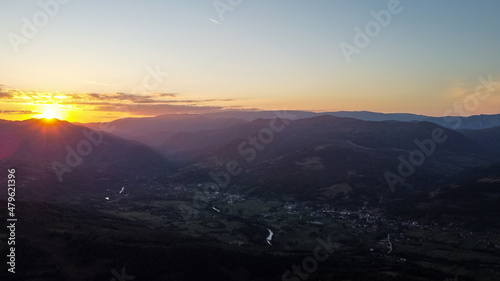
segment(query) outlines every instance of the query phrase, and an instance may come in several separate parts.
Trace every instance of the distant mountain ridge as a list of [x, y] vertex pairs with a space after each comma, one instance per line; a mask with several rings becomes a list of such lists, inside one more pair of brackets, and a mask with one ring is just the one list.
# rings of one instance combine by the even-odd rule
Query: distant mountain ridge
[[[323, 112], [293, 111], [281, 111], [282, 112], [287, 112], [291, 115], [294, 115], [298, 119], [310, 118], [315, 116], [328, 115], [339, 117], [345, 117], [368, 121], [396, 121], [409, 122], [428, 121], [447, 128], [456, 129], [483, 129], [493, 127], [500, 126], [500, 114], [486, 115], [476, 115], [464, 117], [460, 116], [450, 116], [436, 117], [407, 113], [382, 113], [366, 111], [345, 111]], [[210, 113], [205, 115], [230, 118], [229, 117], [242, 119], [250, 121], [260, 118], [266, 119], [273, 118], [280, 114], [280, 111], [264, 111], [247, 112], [229, 111], [230, 112]]]
[[[500, 114], [492, 115], [479, 115], [467, 117], [452, 116], [442, 117], [433, 117], [422, 115], [403, 113], [381, 113], [365, 111], [359, 111], [315, 112], [287, 110], [275, 111], [222, 111], [213, 113], [197, 114], [167, 114], [154, 117], [136, 118], [125, 118], [112, 121], [106, 124], [114, 129], [112, 133], [123, 138], [134, 140], [153, 146], [161, 146], [169, 138], [179, 133], [190, 133], [205, 130], [222, 129], [235, 125], [253, 121], [257, 119], [262, 119], [283, 118], [280, 116], [293, 116], [293, 119], [301, 119], [310, 118], [323, 115], [329, 115], [339, 117], [347, 117], [367, 121], [390, 121], [413, 122], [428, 121], [444, 127], [456, 130], [459, 129], [483, 129], [498, 126], [500, 126]], [[98, 128], [101, 123], [88, 123], [86, 124], [80, 124], [91, 128]]]
[[[114, 128], [109, 132], [123, 138], [139, 141], [152, 146], [156, 146], [160, 144], [166, 139], [180, 132], [193, 132], [206, 129], [216, 129], [246, 122], [245, 120], [234, 117], [225, 117], [215, 118], [208, 115], [200, 114], [167, 114], [154, 117], [134, 118], [127, 118], [115, 120], [107, 123], [107, 127]], [[80, 124], [90, 128], [97, 129], [103, 123], [88, 123]]]
[[[193, 183], [213, 180], [225, 181], [228, 164], [239, 173], [230, 177], [231, 187], [252, 186], [255, 194], [293, 194], [306, 197], [331, 198], [338, 196], [338, 188], [350, 191], [341, 193], [373, 199], [390, 192], [385, 175], [387, 171], [397, 175], [403, 160], [409, 162], [419, 148], [418, 143], [431, 138], [435, 129], [442, 131], [447, 140], [425, 155], [419, 152], [425, 158], [409, 175], [405, 175], [396, 191], [412, 186], [426, 188], [450, 178], [465, 169], [495, 162], [499, 132], [498, 127], [481, 130], [450, 130], [428, 121], [407, 121], [424, 117], [409, 114], [383, 115], [368, 112], [344, 113], [371, 118], [400, 118], [406, 121], [370, 121], [302, 111], [222, 112], [215, 114], [164, 115], [151, 118], [122, 119], [104, 124], [85, 124], [93, 129], [105, 125], [113, 135], [64, 121], [52, 120], [0, 121], [0, 161], [30, 170], [32, 187], [49, 186], [54, 192], [61, 189], [70, 190], [72, 185], [81, 189], [102, 190], [101, 184], [115, 188], [126, 183], [136, 186], [144, 185], [141, 181], [176, 181]], [[153, 148], [138, 141], [123, 139], [120, 134], [127, 134], [132, 139], [144, 137], [157, 145]], [[262, 115], [271, 117], [251, 119]], [[483, 117], [493, 119], [496, 115]]]
[[[176, 135], [171, 143], [166, 142], [165, 150], [173, 148], [177, 154], [188, 153], [195, 163], [183, 168], [178, 177], [202, 181], [212, 180], [230, 185], [248, 185], [258, 194], [274, 193], [279, 194], [298, 194], [305, 197], [317, 197], [330, 198], [341, 185], [350, 190], [355, 190], [352, 194], [370, 196], [372, 199], [390, 191], [384, 176], [385, 171], [398, 171], [398, 156], [406, 157], [418, 148], [414, 141], [430, 138], [435, 128], [440, 128], [449, 139], [437, 148], [434, 154], [425, 159], [425, 164], [416, 168], [416, 172], [408, 177], [408, 181], [418, 187], [428, 186], [438, 181], [451, 177], [465, 168], [488, 163], [483, 149], [474, 142], [457, 132], [441, 127], [429, 122], [368, 121], [324, 115], [316, 117], [290, 121], [286, 128], [270, 137], [268, 141], [257, 136], [268, 129], [272, 119], [258, 119], [248, 123], [237, 125], [224, 129]], [[239, 170], [236, 176], [231, 176], [225, 171], [227, 163], [232, 163], [233, 169]], [[251, 145], [256, 138], [260, 140]]]
[[469, 129], [467, 130], [460, 130], [460, 132], [472, 140], [484, 147], [486, 151], [490, 154], [496, 157], [500, 162], [500, 126], [494, 127], [484, 129], [476, 130]]
[[366, 111], [338, 111], [336, 112], [327, 112], [327, 114], [339, 117], [346, 117], [358, 119], [366, 121], [398, 121], [407, 122], [422, 121], [427, 120], [428, 116], [406, 113], [381, 113]]

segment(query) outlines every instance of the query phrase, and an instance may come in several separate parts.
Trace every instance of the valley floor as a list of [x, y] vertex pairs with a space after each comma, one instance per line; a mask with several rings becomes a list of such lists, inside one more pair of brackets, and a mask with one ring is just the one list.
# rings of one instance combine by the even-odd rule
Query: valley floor
[[[460, 222], [413, 221], [389, 215], [379, 206], [362, 205], [342, 208], [310, 202], [293, 203], [281, 200], [263, 200], [230, 193], [207, 193], [208, 201], [197, 209], [193, 203], [193, 198], [199, 190], [196, 186], [177, 185], [166, 190], [151, 187], [146, 194], [135, 194], [127, 190], [93, 198], [85, 198], [73, 205], [35, 202], [19, 202], [20, 213], [17, 280], [111, 280], [117, 275], [134, 276], [135, 280], [444, 280], [500, 280], [500, 235], [493, 230], [485, 232], [472, 231]], [[272, 240], [267, 240], [270, 229], [273, 233]]]

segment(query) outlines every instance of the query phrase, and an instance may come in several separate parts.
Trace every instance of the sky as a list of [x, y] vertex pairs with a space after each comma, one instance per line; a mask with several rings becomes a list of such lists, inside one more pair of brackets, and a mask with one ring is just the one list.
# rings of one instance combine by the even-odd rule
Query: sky
[[353, 0], [74, 0], [0, 0], [0, 119], [17, 120], [42, 117], [53, 117], [79, 122], [102, 122], [130, 116], [152, 116], [171, 113], [199, 113], [223, 110], [306, 110], [318, 112], [339, 111], [407, 112], [434, 116], [492, 114], [500, 113], [500, 16], [500, 0], [469, 1]]

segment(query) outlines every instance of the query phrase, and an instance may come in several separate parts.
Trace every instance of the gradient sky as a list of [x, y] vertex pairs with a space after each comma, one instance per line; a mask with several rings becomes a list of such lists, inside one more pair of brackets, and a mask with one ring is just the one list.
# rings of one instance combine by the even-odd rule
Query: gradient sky
[[[17, 46], [17, 53], [11, 41], [14, 36], [23, 36], [24, 17], [33, 23], [33, 16], [44, 13], [38, 1], [22, 1], [0, 0], [0, 118], [14, 120], [42, 116], [45, 111], [56, 112], [59, 118], [82, 122], [104, 121], [127, 116], [149, 116], [167, 113], [204, 112], [222, 109], [296, 109], [317, 111], [364, 110], [383, 112], [404, 112], [440, 116], [451, 109], [453, 115], [500, 114], [500, 83], [474, 101], [473, 95], [481, 77], [500, 82], [500, 0], [468, 1], [399, 0], [402, 12], [392, 15], [390, 23], [371, 39], [370, 43], [347, 61], [340, 47], [342, 42], [354, 45], [355, 27], [364, 28], [374, 18], [369, 12], [385, 9], [392, 0], [363, 1], [347, 0], [246, 0], [219, 16], [212, 0], [74, 0], [58, 5], [59, 9], [33, 36]], [[162, 75], [158, 81], [147, 77], [153, 69], [159, 69]], [[468, 101], [468, 110], [457, 112], [455, 108]], [[144, 79], [150, 83], [149, 89], [144, 89]], [[222, 4], [238, 0], [220, 0]], [[40, 0], [44, 3], [56, 0]]]

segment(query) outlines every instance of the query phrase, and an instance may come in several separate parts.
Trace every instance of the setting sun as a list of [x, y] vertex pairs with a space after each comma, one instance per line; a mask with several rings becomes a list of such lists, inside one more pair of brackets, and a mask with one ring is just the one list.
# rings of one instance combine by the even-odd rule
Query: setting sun
[[57, 113], [56, 110], [50, 109], [45, 111], [44, 111], [41, 116], [41, 118], [52, 119], [56, 118], [58, 119], [60, 118]]
[[56, 108], [57, 105], [51, 104], [45, 104], [44, 107], [39, 110], [40, 113], [35, 117], [37, 118], [54, 119], [65, 119], [66, 115], [65, 117], [63, 112], [65, 111], [62, 109]]

